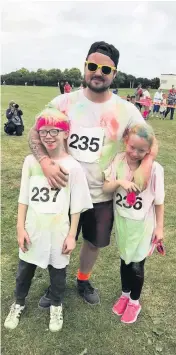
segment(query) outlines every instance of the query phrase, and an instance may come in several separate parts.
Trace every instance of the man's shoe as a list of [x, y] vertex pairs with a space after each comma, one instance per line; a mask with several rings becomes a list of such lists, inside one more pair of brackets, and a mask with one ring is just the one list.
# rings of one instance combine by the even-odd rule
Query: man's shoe
[[49, 310], [51, 305], [51, 299], [47, 297], [47, 291], [40, 299], [38, 304], [38, 308], [44, 310]]
[[88, 280], [84, 281], [78, 280], [77, 278], [77, 287], [79, 295], [88, 303], [91, 305], [101, 304], [100, 303], [100, 299], [97, 290], [91, 286], [90, 282]]

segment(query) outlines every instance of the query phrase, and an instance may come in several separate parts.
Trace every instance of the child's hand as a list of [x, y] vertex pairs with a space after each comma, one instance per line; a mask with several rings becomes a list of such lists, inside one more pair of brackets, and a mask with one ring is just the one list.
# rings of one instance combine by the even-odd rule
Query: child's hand
[[157, 244], [164, 239], [163, 230], [164, 229], [160, 227], [156, 227], [154, 230], [153, 235], [153, 241], [156, 245]]
[[62, 252], [62, 253], [66, 255], [70, 255], [73, 250], [75, 249], [76, 245], [76, 243], [75, 236], [74, 236], [70, 234], [69, 233], [65, 240], [63, 245]]
[[28, 251], [27, 245], [30, 245], [31, 242], [30, 241], [28, 234], [24, 228], [18, 228], [17, 231], [17, 236], [18, 244], [21, 249], [24, 253], [27, 251]]
[[126, 180], [120, 180], [120, 186], [125, 190], [128, 192], [132, 192], [132, 191], [136, 192], [140, 192], [140, 188], [133, 182]]

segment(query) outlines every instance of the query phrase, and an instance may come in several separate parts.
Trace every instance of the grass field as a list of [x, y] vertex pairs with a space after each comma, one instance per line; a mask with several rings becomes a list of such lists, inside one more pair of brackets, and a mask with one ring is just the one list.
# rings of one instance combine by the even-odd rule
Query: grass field
[[[109, 355], [154, 355], [158, 354], [171, 355], [176, 354], [176, 328], [175, 324], [176, 306], [176, 225], [175, 202], [176, 180], [176, 115], [174, 121], [153, 119], [149, 120], [154, 129], [160, 145], [158, 160], [163, 166], [165, 170], [166, 199], [165, 204], [165, 234], [166, 256], [162, 257], [156, 254], [149, 259], [146, 264], [146, 270], [145, 283], [141, 301], [143, 307], [137, 323], [129, 326], [120, 323], [119, 318], [110, 311], [113, 304], [120, 292], [119, 265], [119, 257], [112, 234], [111, 246], [101, 251], [92, 276], [92, 281], [99, 290], [101, 298], [101, 306], [92, 307], [84, 303], [77, 294], [75, 286], [75, 277], [79, 261], [79, 252], [81, 241], [80, 237], [77, 247], [72, 256], [68, 272], [67, 289], [64, 307], [64, 327], [60, 333], [50, 333], [48, 329], [49, 314], [41, 311], [37, 307], [38, 301], [49, 281], [47, 271], [37, 270], [27, 301], [27, 308], [16, 330], [10, 332], [4, 329], [3, 323], [13, 299], [13, 292], [15, 284], [16, 269], [18, 261], [18, 249], [16, 239], [17, 202], [20, 182], [21, 169], [24, 158], [29, 152], [27, 137], [29, 129], [33, 124], [35, 115], [40, 111], [47, 102], [58, 94], [57, 88], [34, 87], [20, 87], [4, 86], [2, 90], [2, 236], [2, 355], [9, 355]], [[10, 137], [5, 135], [3, 131], [3, 125], [6, 120], [4, 112], [8, 106], [8, 102], [13, 99], [20, 105], [24, 113], [25, 132], [22, 137]], [[123, 96], [131, 91], [120, 90], [119, 94]]]

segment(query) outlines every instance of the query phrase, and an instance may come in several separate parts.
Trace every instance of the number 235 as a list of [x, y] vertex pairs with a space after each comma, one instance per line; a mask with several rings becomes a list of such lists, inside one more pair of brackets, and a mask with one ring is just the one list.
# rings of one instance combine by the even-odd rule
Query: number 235
[[[99, 149], [99, 144], [98, 144], [100, 140], [99, 138], [92, 137], [91, 140], [87, 136], [82, 136], [80, 137], [76, 134], [72, 134], [70, 137], [72, 140], [69, 145], [71, 148], [83, 150], [83, 151], [88, 149], [92, 152], [97, 152]], [[80, 144], [75, 144], [78, 142], [80, 142]], [[90, 140], [90, 142], [88, 141]]]

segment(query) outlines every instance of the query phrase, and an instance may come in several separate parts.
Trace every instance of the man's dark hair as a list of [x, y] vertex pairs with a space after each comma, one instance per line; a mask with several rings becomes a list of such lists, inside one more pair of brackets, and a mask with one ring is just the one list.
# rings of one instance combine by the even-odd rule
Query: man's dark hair
[[111, 58], [115, 65], [115, 67], [117, 67], [119, 60], [119, 55], [120, 55], [118, 50], [111, 44], [109, 44], [103, 41], [99, 41], [92, 44], [88, 52], [88, 54], [86, 58], [86, 60], [88, 59], [89, 55], [96, 52], [101, 53]]

